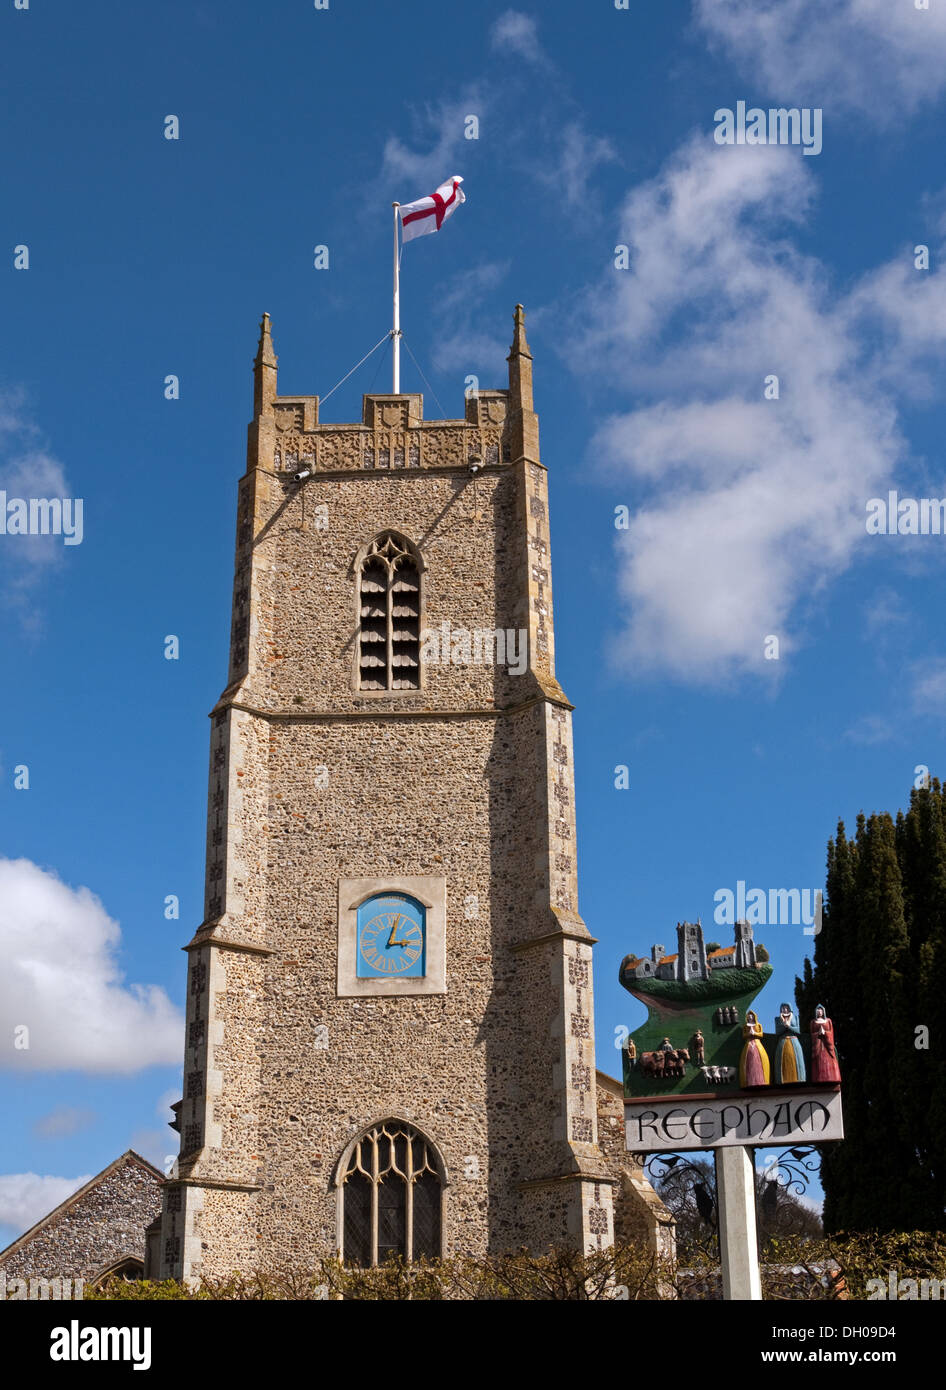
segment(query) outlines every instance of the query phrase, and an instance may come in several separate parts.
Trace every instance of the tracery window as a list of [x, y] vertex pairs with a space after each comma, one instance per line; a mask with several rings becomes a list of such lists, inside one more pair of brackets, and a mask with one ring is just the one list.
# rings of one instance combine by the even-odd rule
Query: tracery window
[[399, 1121], [389, 1120], [372, 1127], [354, 1143], [339, 1185], [339, 1199], [343, 1204], [343, 1257], [345, 1264], [361, 1268], [372, 1267], [395, 1255], [410, 1260], [441, 1255], [441, 1167], [428, 1140], [411, 1126]]
[[112, 1277], [121, 1278], [129, 1281], [134, 1280], [140, 1280], [144, 1278], [144, 1261], [136, 1256], [126, 1256], [116, 1261], [94, 1276], [92, 1282], [92, 1287], [98, 1287]]
[[409, 546], [392, 532], [385, 532], [371, 543], [363, 559], [358, 577], [359, 601], [358, 680], [362, 690], [420, 689], [420, 572], [416, 558]]

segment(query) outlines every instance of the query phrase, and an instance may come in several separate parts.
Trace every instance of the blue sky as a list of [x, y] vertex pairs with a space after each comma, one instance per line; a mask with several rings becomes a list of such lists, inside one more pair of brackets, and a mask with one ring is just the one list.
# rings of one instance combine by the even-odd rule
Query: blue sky
[[[581, 910], [595, 937], [598, 1066], [617, 1071], [614, 1031], [643, 1017], [615, 979], [622, 955], [672, 940], [676, 921], [701, 916], [709, 931], [718, 889], [822, 886], [825, 844], [839, 818], [904, 804], [920, 764], [941, 775], [945, 692], [943, 536], [867, 535], [865, 505], [874, 496], [943, 497], [945, 294], [940, 266], [946, 221], [942, 166], [946, 7], [907, 0], [689, 0], [458, 6], [293, 0], [140, 6], [36, 0], [24, 12], [7, 2], [0, 17], [8, 96], [2, 151], [4, 325], [0, 346], [0, 487], [10, 494], [83, 498], [84, 540], [0, 536], [2, 702], [0, 862], [0, 1058], [8, 1119], [0, 1139], [0, 1245], [130, 1145], [157, 1161], [175, 1150], [166, 1105], [178, 1096], [185, 943], [201, 918], [207, 743], [206, 715], [225, 681], [236, 482], [243, 468], [257, 322], [272, 313], [283, 393], [325, 393], [389, 327], [391, 199], [412, 200], [459, 172], [469, 200], [443, 232], [404, 251], [403, 333], [449, 416], [460, 415], [465, 376], [503, 386], [513, 304], [525, 303], [551, 497], [558, 674], [575, 707]], [[714, 114], [739, 102], [823, 110], [823, 149], [716, 144]], [[757, 928], [777, 967], [759, 1010], [773, 1016], [812, 944], [800, 925]], [[331, 398], [323, 419], [360, 419], [360, 393], [387, 387], [388, 362], [373, 359]], [[14, 1050], [12, 1029], [32, 1019], [43, 1046]], [[180, 637], [180, 661], [164, 660], [164, 637]], [[180, 921], [164, 919], [166, 895], [180, 897]], [[166, 375], [180, 377], [180, 400], [164, 399]], [[329, 246], [329, 269], [313, 268], [314, 246]], [[402, 389], [423, 386], [405, 356]], [[767, 375], [779, 376], [779, 400], [763, 399]], [[179, 117], [180, 139], [164, 139], [166, 115]], [[929, 246], [930, 269], [915, 268], [915, 246]], [[26, 245], [30, 268], [14, 269], [14, 248]]]

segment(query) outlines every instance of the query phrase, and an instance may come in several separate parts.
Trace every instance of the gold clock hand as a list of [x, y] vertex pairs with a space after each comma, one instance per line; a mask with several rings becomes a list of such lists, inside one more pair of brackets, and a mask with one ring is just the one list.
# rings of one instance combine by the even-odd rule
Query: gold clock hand
[[401, 919], [401, 915], [396, 913], [394, 920], [390, 937], [387, 943], [387, 947], [388, 949], [397, 944], [395, 940], [398, 924]]
[[[405, 931], [412, 935], [419, 934], [419, 929], [416, 923], [411, 920], [404, 918]], [[389, 945], [404, 947], [408, 947], [411, 943], [410, 939], [404, 939], [404, 940], [389, 942]]]

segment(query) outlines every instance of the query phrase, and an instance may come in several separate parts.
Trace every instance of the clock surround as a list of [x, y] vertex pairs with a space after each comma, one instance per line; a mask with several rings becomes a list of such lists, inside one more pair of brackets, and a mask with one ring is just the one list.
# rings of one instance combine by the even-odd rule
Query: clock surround
[[[441, 876], [419, 875], [391, 875], [338, 880], [338, 944], [337, 997], [424, 995], [446, 994], [446, 879]], [[409, 931], [413, 949], [398, 948], [395, 943], [406, 939], [403, 931], [391, 941], [394, 914], [409, 917], [423, 932], [423, 950], [416, 959], [408, 959], [417, 943], [418, 932]], [[376, 948], [373, 961], [364, 959], [362, 936], [371, 923], [365, 943]], [[403, 968], [380, 969], [381, 959]], [[378, 967], [368, 972], [373, 962]]]

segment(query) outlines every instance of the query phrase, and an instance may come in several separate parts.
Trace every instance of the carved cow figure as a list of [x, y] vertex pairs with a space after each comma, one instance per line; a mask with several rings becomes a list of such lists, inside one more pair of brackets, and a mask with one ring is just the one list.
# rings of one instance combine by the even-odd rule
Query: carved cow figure
[[644, 1075], [656, 1080], [666, 1078], [678, 1079], [684, 1077], [686, 1064], [691, 1060], [688, 1050], [684, 1049], [660, 1050], [653, 1052], [644, 1052], [640, 1057], [639, 1068]]
[[663, 1078], [665, 1071], [665, 1061], [668, 1054], [661, 1051], [642, 1053], [639, 1062], [639, 1069], [643, 1075], [656, 1079]]
[[690, 1060], [689, 1050], [685, 1049], [677, 1049], [673, 1052], [665, 1054], [666, 1058], [665, 1067], [665, 1075], [681, 1079], [685, 1074], [686, 1065]]

